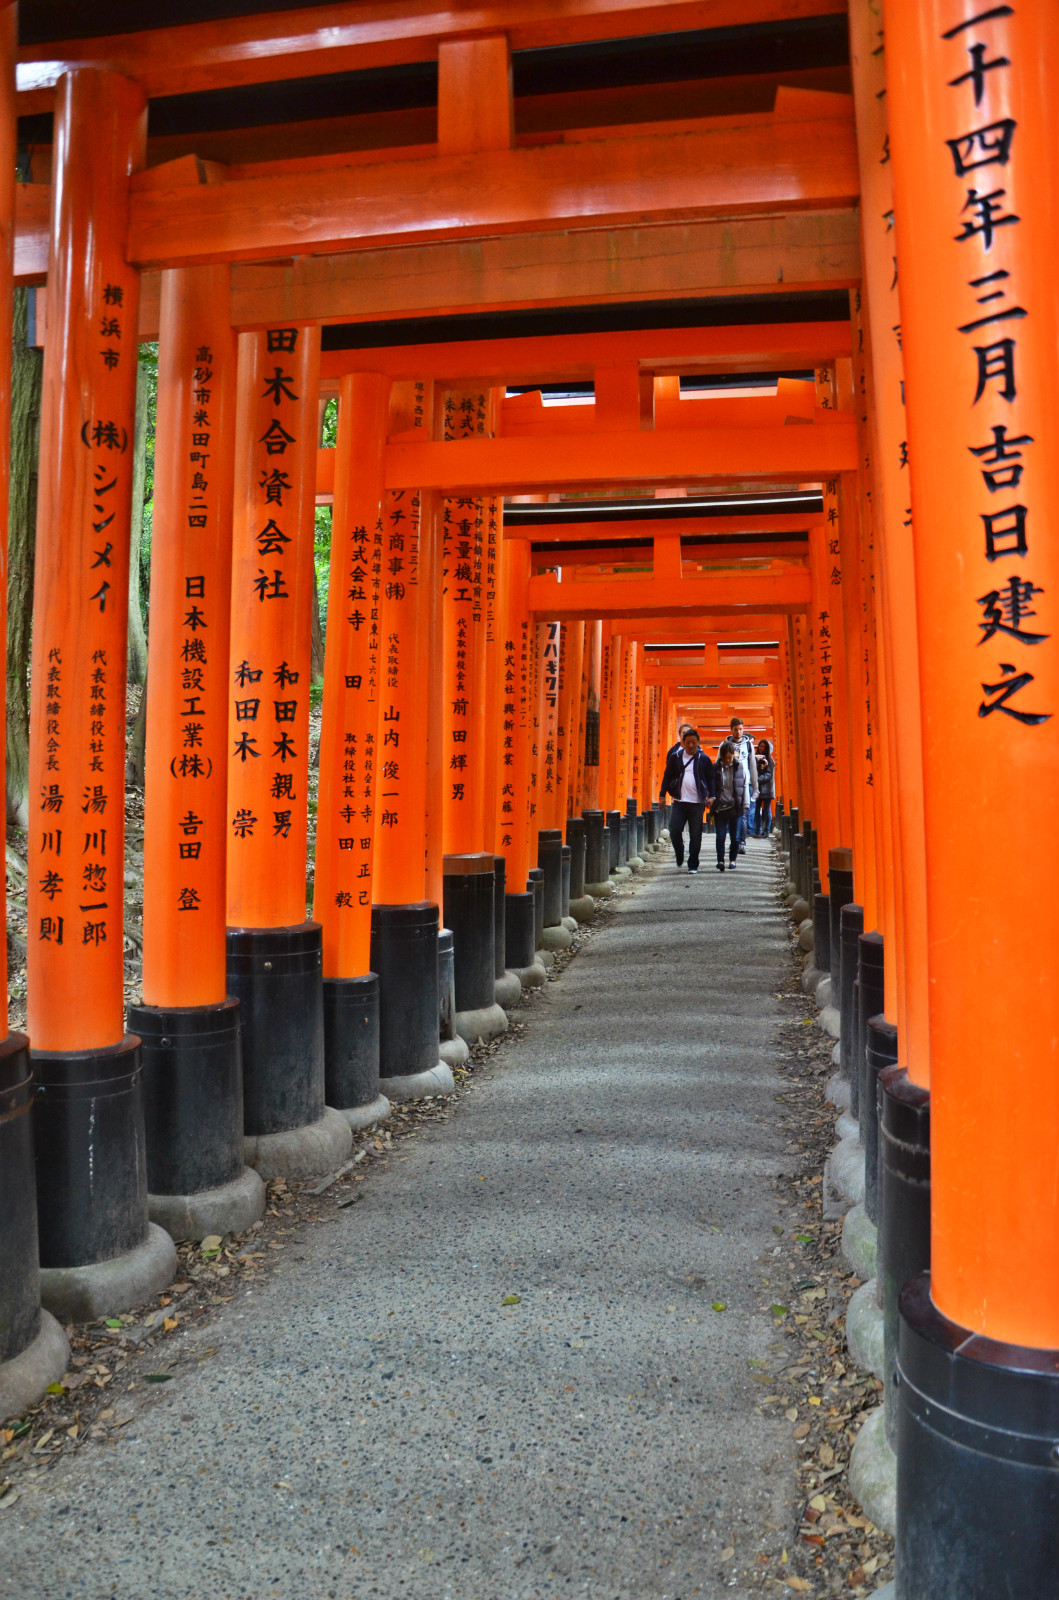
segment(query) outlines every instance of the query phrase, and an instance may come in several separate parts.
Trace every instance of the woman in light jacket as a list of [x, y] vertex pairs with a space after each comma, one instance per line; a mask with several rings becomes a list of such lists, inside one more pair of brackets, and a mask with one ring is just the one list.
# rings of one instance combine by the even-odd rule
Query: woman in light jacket
[[731, 741], [725, 740], [720, 746], [718, 763], [714, 767], [715, 793], [712, 809], [716, 832], [717, 870], [723, 872], [725, 868], [724, 851], [726, 837], [730, 840], [729, 865], [731, 870], [736, 870], [738, 863], [740, 820], [749, 810], [750, 800], [749, 780], [746, 767], [735, 758], [735, 748]]

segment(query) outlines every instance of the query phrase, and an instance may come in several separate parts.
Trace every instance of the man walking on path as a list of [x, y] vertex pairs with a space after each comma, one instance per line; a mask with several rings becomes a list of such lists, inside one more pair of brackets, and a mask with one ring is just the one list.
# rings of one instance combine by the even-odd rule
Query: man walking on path
[[[739, 717], [732, 717], [730, 724], [730, 741], [733, 746], [736, 760], [744, 770], [749, 785], [748, 810], [754, 806], [758, 791], [758, 774], [753, 739], [745, 734], [743, 722]], [[738, 853], [746, 853], [747, 811], [740, 814]]]
[[678, 869], [682, 866], [684, 857], [683, 835], [685, 824], [688, 828], [688, 869], [691, 874], [698, 874], [705, 804], [714, 793], [714, 765], [700, 746], [697, 730], [687, 726], [683, 731], [682, 748], [676, 748], [668, 757], [661, 788], [663, 800], [668, 794], [672, 799], [669, 829]]

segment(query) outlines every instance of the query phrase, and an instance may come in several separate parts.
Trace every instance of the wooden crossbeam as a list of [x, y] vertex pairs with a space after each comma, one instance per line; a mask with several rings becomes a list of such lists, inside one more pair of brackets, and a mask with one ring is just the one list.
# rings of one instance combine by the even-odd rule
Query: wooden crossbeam
[[436, 59], [442, 39], [502, 30], [515, 50], [647, 34], [741, 25], [845, 12], [845, 0], [509, 0], [506, 4], [439, 6], [435, 0], [409, 0], [399, 5], [383, 0], [365, 0], [365, 4], [340, 3], [119, 34], [23, 47], [18, 52], [19, 115], [51, 109], [55, 84], [64, 69], [95, 61], [140, 80], [149, 98]]
[[480, 235], [709, 216], [743, 216], [771, 211], [843, 209], [856, 203], [859, 185], [853, 121], [829, 119], [799, 122], [759, 118], [645, 137], [603, 139], [270, 175], [213, 184], [141, 189], [130, 197], [129, 259], [144, 268], [346, 250], [372, 245]]
[[575, 620], [582, 618], [668, 617], [683, 610], [703, 611], [708, 607], [713, 614], [727, 614], [737, 617], [744, 612], [783, 614], [805, 608], [810, 598], [809, 573], [797, 570], [779, 576], [724, 575], [683, 578], [604, 579], [565, 584], [549, 574], [531, 577], [527, 589], [529, 607], [541, 618]]
[[827, 426], [817, 423], [802, 426], [656, 433], [650, 431], [547, 439], [471, 439], [445, 443], [393, 442], [386, 451], [386, 486], [395, 489], [436, 488], [450, 492], [522, 493], [644, 485], [660, 486], [759, 479], [819, 480], [857, 467], [856, 425], [852, 416], [836, 412]]

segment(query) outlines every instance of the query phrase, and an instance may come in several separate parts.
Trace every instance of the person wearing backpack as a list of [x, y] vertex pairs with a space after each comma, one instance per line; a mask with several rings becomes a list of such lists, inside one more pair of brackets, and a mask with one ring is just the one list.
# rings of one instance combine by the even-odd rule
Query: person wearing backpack
[[753, 825], [753, 831], [757, 837], [767, 838], [772, 831], [772, 805], [775, 789], [775, 767], [772, 754], [773, 747], [771, 741], [761, 738], [756, 749], [756, 760], [758, 779], [756, 807]]
[[678, 869], [682, 866], [684, 857], [683, 828], [688, 827], [688, 869], [690, 874], [698, 874], [705, 805], [714, 792], [714, 765], [700, 745], [697, 730], [689, 726], [684, 729], [682, 747], [668, 756], [661, 788], [662, 797], [672, 798], [669, 829]]

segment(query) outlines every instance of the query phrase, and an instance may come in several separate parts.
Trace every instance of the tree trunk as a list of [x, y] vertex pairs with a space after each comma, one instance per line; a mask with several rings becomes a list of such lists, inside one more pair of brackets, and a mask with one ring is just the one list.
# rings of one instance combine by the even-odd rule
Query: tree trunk
[[142, 362], [138, 362], [133, 467], [129, 581], [129, 616], [127, 662], [129, 683], [145, 684], [147, 667], [147, 643], [141, 607], [140, 563], [145, 487], [148, 405], [147, 371]]
[[313, 599], [311, 637], [311, 679], [314, 684], [322, 684], [324, 673], [324, 636], [322, 627], [318, 585], [314, 566], [313, 581]]
[[6, 812], [8, 821], [28, 828], [29, 665], [34, 585], [35, 529], [37, 505], [39, 430], [43, 352], [27, 346], [27, 289], [15, 289], [11, 383], [11, 455], [8, 548], [8, 619], [6, 673]]
[[133, 726], [128, 742], [126, 765], [126, 784], [141, 789], [145, 786], [145, 748], [147, 709], [147, 673], [145, 669], [142, 694]]

